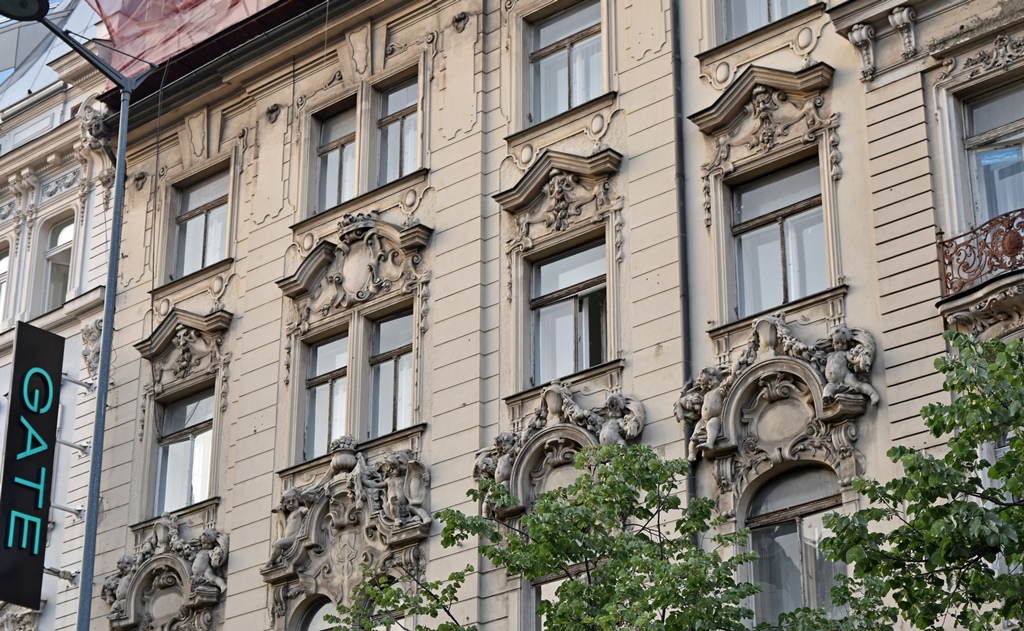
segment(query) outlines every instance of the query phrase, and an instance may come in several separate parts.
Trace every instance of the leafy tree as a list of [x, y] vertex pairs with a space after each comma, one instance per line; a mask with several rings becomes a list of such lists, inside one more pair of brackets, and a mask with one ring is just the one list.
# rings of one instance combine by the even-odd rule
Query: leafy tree
[[[888, 454], [903, 470], [903, 475], [885, 483], [869, 480], [855, 481], [854, 488], [866, 497], [871, 506], [852, 515], [833, 515], [825, 521], [835, 534], [824, 543], [831, 556], [853, 565], [853, 580], [843, 582], [835, 596], [849, 604], [852, 616], [841, 624], [844, 629], [891, 629], [900, 619], [919, 629], [937, 629], [955, 622], [958, 627], [978, 631], [1001, 628], [1003, 621], [1021, 621], [1024, 604], [1024, 542], [1024, 390], [1024, 346], [1021, 342], [975, 341], [962, 334], [946, 333], [957, 353], [937, 360], [936, 368], [945, 375], [945, 389], [956, 394], [953, 403], [927, 405], [921, 414], [931, 434], [949, 440], [940, 455], [897, 445]], [[999, 459], [993, 457], [995, 444], [1007, 447]], [[805, 616], [802, 624], [812, 626], [813, 616]]]
[[[537, 613], [545, 617], [545, 628], [550, 631], [613, 630], [745, 630], [752, 612], [743, 604], [758, 588], [736, 580], [737, 568], [755, 558], [752, 553], [729, 554], [746, 542], [747, 534], [704, 536], [721, 526], [711, 499], [697, 498], [684, 508], [679, 491], [690, 464], [683, 460], [662, 460], [649, 446], [609, 446], [587, 448], [578, 454], [575, 467], [582, 472], [573, 484], [542, 494], [530, 512], [516, 519], [500, 519], [501, 511], [491, 511], [489, 516], [468, 516], [456, 510], [441, 510], [436, 517], [444, 523], [442, 545], [449, 547], [478, 536], [481, 554], [488, 561], [528, 580], [555, 575], [566, 579], [557, 587], [555, 602], [539, 602]], [[476, 627], [460, 623], [453, 611], [460, 588], [475, 569], [468, 567], [436, 582], [405, 574], [390, 580], [374, 580], [370, 568], [351, 599], [356, 605], [338, 608], [344, 628], [406, 628], [394, 613], [419, 615], [416, 630], [471, 631]], [[504, 486], [486, 481], [467, 495], [498, 508], [519, 504]]]

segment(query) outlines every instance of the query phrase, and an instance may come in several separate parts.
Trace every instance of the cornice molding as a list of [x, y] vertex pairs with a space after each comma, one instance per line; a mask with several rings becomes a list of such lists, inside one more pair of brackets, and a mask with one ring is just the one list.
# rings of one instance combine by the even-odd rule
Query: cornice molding
[[200, 315], [174, 307], [148, 338], [133, 345], [143, 357], [150, 360], [160, 355], [169, 348], [180, 325], [205, 333], [216, 333], [226, 330], [234, 317], [232, 313], [222, 309], [207, 315]]
[[608, 148], [588, 157], [584, 157], [556, 151], [544, 151], [514, 187], [492, 196], [506, 212], [515, 213], [531, 202], [542, 190], [547, 183], [552, 170], [569, 172], [584, 176], [600, 177], [617, 173], [621, 164], [623, 156], [615, 150]]

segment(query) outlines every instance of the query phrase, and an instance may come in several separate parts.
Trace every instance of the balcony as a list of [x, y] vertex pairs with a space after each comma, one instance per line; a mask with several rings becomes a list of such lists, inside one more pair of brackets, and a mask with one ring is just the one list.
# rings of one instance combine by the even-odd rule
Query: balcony
[[1024, 329], [1024, 208], [997, 217], [969, 232], [944, 240], [942, 233], [938, 234], [938, 256], [940, 265], [942, 298], [936, 306], [952, 328], [968, 332], [980, 339], [1011, 336]]

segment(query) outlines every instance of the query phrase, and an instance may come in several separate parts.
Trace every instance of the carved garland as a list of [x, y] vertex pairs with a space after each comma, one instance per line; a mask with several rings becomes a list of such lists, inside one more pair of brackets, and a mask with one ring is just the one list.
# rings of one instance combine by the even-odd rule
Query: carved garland
[[725, 513], [730, 515], [741, 492], [753, 478], [781, 462], [810, 459], [827, 464], [835, 470], [843, 486], [848, 486], [854, 476], [862, 472], [861, 456], [855, 447], [858, 431], [853, 420], [879, 401], [879, 393], [867, 380], [874, 359], [875, 345], [869, 333], [841, 325], [833, 328], [829, 336], [807, 345], [795, 337], [779, 318], [766, 318], [754, 321], [752, 338], [731, 367], [706, 367], [682, 392], [675, 408], [677, 419], [694, 424], [689, 443], [689, 458], [694, 461], [701, 457], [711, 462]]

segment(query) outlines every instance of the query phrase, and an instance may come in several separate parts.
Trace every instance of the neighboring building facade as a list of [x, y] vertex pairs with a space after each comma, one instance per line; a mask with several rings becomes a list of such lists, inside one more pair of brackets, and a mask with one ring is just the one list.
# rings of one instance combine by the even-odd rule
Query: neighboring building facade
[[[128, 176], [92, 628], [319, 629], [323, 614], [347, 598], [364, 562], [394, 576], [400, 567], [433, 579], [481, 560], [471, 542], [446, 551], [430, 515], [444, 507], [479, 510], [464, 494], [482, 476], [508, 483], [527, 509], [537, 494], [572, 479], [571, 455], [586, 444], [635, 440], [695, 461], [697, 493], [716, 498], [730, 528], [749, 528], [763, 559], [746, 570], [765, 590], [753, 604], [759, 622], [801, 605], [828, 607], [829, 576], [843, 570], [817, 555], [822, 513], [859, 507], [850, 479], [894, 475], [885, 453], [892, 444], [934, 447], [917, 414], [922, 404], [946, 398], [931, 362], [945, 350], [943, 328], [956, 325], [981, 336], [1017, 336], [1021, 240], [1015, 212], [1024, 202], [1019, 107], [1024, 13], [1010, 1], [681, 0], [679, 29], [672, 29], [670, 0], [480, 0], [307, 3], [282, 0], [273, 23], [251, 20], [167, 67], [163, 90], [139, 91], [130, 122]], [[484, 629], [534, 630], [536, 599], [554, 585], [516, 580], [497, 568], [473, 576], [455, 615]], [[673, 45], [682, 57], [680, 92], [674, 92]]]
[[[108, 244], [107, 226], [113, 170], [101, 142], [87, 133], [92, 123], [102, 121], [102, 108], [93, 97], [105, 90], [105, 79], [40, 25], [0, 21], [0, 48], [9, 67], [0, 69], [0, 383], [5, 395], [0, 404], [6, 424], [15, 323], [21, 321], [66, 337], [63, 365], [65, 380], [59, 394], [61, 410], [57, 436], [71, 445], [90, 442], [95, 396], [90, 385], [95, 381]], [[47, 532], [46, 566], [66, 576], [45, 575], [38, 612], [0, 603], [0, 629], [51, 629], [72, 626], [79, 592], [72, 576], [80, 562], [84, 522], [74, 514], [54, 508]], [[58, 446], [51, 476], [53, 503], [77, 509], [85, 504], [90, 459], [72, 447]], [[92, 38], [96, 16], [83, 1], [71, 0], [54, 5], [50, 17], [64, 28]]]

